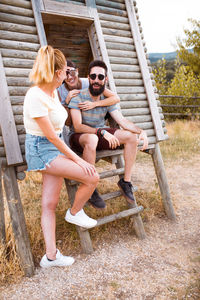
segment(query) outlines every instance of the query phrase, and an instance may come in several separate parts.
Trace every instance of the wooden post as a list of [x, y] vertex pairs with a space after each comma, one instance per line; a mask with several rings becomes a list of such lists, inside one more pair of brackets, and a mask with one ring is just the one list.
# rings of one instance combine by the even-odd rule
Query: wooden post
[[[80, 226], [76, 226], [76, 228], [78, 232], [80, 237], [81, 245], [83, 252], [87, 254], [91, 254], [93, 252], [93, 248], [92, 243], [89, 232], [90, 231], [86, 230], [82, 231]], [[67, 189], [68, 195], [71, 205], [73, 204], [77, 188], [77, 185], [70, 185], [68, 180], [66, 178], [65, 180], [65, 184]]]
[[176, 218], [174, 210], [171, 199], [169, 186], [168, 183], [165, 171], [165, 169], [162, 157], [160, 150], [159, 144], [155, 144], [155, 149], [151, 149], [149, 153], [153, 156], [152, 157], [159, 186], [162, 197], [162, 199], [166, 214], [167, 215], [169, 219], [173, 220], [177, 219]]
[[[133, 219], [134, 227], [136, 234], [139, 239], [144, 239], [146, 236], [143, 223], [141, 217], [139, 213], [132, 216]], [[122, 156], [123, 155], [119, 155], [118, 162], [117, 160], [116, 166], [117, 168], [121, 168], [124, 167], [124, 160]], [[133, 203], [135, 204], [128, 204], [129, 207], [134, 208], [137, 206], [137, 203]], [[122, 177], [121, 175], [120, 177]]]
[[14, 167], [6, 167], [3, 173], [3, 179], [9, 211], [12, 224], [13, 233], [15, 238], [16, 246], [17, 251], [21, 261], [21, 265], [25, 273], [25, 276], [29, 277], [34, 274], [34, 264], [31, 250], [30, 243], [26, 227], [25, 219], [22, 205], [21, 201], [17, 182], [16, 175]]
[[23, 163], [23, 158], [22, 156], [18, 138], [15, 122], [11, 104], [10, 99], [9, 92], [6, 79], [5, 71], [1, 54], [1, 50], [0, 52], [0, 89], [1, 93], [0, 102], [1, 109], [0, 110], [0, 124], [6, 153], [7, 163], [9, 165], [14, 165], [18, 164]]
[[40, 45], [43, 46], [47, 45], [47, 43], [46, 36], [42, 19], [41, 12], [41, 1], [39, 0], [31, 0], [33, 12], [38, 34], [40, 42]]
[[6, 239], [5, 223], [4, 208], [4, 204], [2, 184], [2, 170], [0, 165], [0, 244], [1, 242], [4, 246]]

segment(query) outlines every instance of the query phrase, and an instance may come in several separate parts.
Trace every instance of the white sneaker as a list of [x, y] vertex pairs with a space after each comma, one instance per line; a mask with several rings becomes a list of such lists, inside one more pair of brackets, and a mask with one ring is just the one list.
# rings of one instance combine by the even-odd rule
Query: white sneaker
[[40, 262], [40, 265], [42, 268], [57, 267], [55, 266], [62, 267], [68, 266], [73, 264], [75, 260], [74, 259], [73, 257], [67, 256], [63, 256], [57, 248], [56, 258], [55, 260], [49, 261], [45, 253]]
[[96, 226], [97, 222], [96, 220], [91, 218], [86, 215], [83, 209], [80, 210], [76, 215], [72, 215], [70, 212], [70, 209], [68, 209], [66, 213], [65, 220], [70, 223], [83, 227], [88, 229]]

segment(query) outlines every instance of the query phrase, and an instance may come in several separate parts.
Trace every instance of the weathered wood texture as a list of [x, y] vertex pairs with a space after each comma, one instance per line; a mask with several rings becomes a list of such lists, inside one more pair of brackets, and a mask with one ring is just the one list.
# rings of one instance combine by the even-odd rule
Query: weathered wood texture
[[144, 49], [141, 40], [141, 36], [138, 27], [136, 13], [131, 1], [129, 0], [125, 0], [125, 3], [128, 14], [129, 21], [134, 42], [136, 49], [140, 67], [141, 69], [144, 86], [147, 94], [147, 98], [149, 102], [150, 110], [151, 108], [152, 119], [156, 130], [156, 134], [158, 141], [164, 140], [165, 139], [157, 107], [155, 99], [155, 96], [148, 68], [147, 63], [144, 52]]
[[[110, 61], [117, 92], [120, 96], [122, 113], [128, 118], [134, 122], [135, 122], [143, 129], [155, 127], [155, 131], [149, 137], [149, 142], [155, 144], [157, 137], [157, 128], [163, 132], [162, 126], [165, 124], [160, 121], [164, 116], [160, 115], [157, 107], [157, 103], [153, 101], [153, 107], [151, 102], [154, 98], [149, 101], [149, 94], [144, 83], [144, 75], [143, 60], [147, 65], [144, 46], [141, 28], [138, 25], [139, 21], [137, 18], [137, 24], [132, 22], [133, 14], [136, 15], [137, 8], [134, 9], [132, 3], [127, 3], [125, 2], [96, 0], [97, 7], [98, 11], [104, 38], [109, 56]], [[148, 67], [145, 70], [145, 77], [148, 73], [150, 83], [152, 82]], [[132, 30], [137, 31], [137, 38], [136, 40]], [[137, 39], [141, 40], [139, 45], [142, 49], [138, 49]], [[146, 103], [145, 107], [149, 109], [143, 109], [145, 101]], [[165, 134], [163, 136], [165, 140], [168, 136]], [[160, 124], [161, 128], [156, 125]]]
[[138, 214], [142, 212], [144, 208], [141, 206], [136, 206], [138, 207], [131, 208], [120, 212], [112, 215], [106, 216], [102, 218], [98, 219], [96, 227], [97, 226], [99, 226], [107, 223], [112, 222], [125, 217], [132, 216], [136, 214]]
[[[143, 223], [140, 215], [139, 212], [135, 214], [134, 214], [132, 218], [133, 218], [133, 225], [136, 234], [139, 239], [144, 239], [146, 237], [146, 233], [145, 232]], [[120, 155], [116, 163], [116, 169], [121, 168], [124, 166], [124, 160], [122, 156], [123, 155]], [[136, 201], [132, 204], [128, 204], [129, 207], [132, 208], [138, 208]], [[122, 177], [122, 176], [123, 175], [119, 176]]]
[[[97, 220], [97, 226], [99, 226], [116, 220], [124, 217], [133, 216], [134, 229], [138, 238], [143, 239], [146, 237], [143, 224], [140, 214], [143, 210], [143, 206], [137, 206], [136, 201], [134, 205], [129, 205], [128, 204], [129, 208], [117, 213], [112, 215], [106, 216]], [[99, 174], [100, 178], [104, 178], [111, 177], [119, 175], [121, 178], [124, 174], [124, 161], [122, 155], [123, 150], [120, 149], [116, 150], [106, 150], [97, 152], [97, 162], [99, 158], [110, 158], [114, 158], [116, 169], [108, 171], [105, 171]], [[78, 231], [81, 239], [82, 250], [86, 253], [90, 253], [93, 251], [91, 239], [90, 238], [89, 231], [83, 228], [77, 226]], [[77, 182], [69, 180], [64, 180], [68, 191], [68, 195], [71, 203], [73, 203], [75, 197], [75, 193], [77, 188]], [[121, 191], [116, 191], [108, 194], [101, 195], [104, 200], [108, 200], [115, 197], [121, 196]]]
[[[96, 5], [95, 0], [86, 0], [86, 4], [88, 8], [90, 15], [90, 16], [94, 18], [94, 22], [96, 34], [98, 42], [98, 43], [102, 57], [107, 66], [108, 70], [107, 74], [108, 76], [110, 89], [114, 92], [116, 93], [117, 92], [112, 72], [108, 54], [105, 42], [101, 25], [97, 10], [97, 6]], [[90, 39], [92, 38], [91, 36]]]
[[2, 183], [2, 174], [1, 161], [0, 164], [0, 244], [4, 245], [6, 240], [6, 236], [5, 223], [4, 204], [3, 188]]
[[16, 246], [18, 254], [19, 255], [21, 264], [26, 276], [32, 276], [34, 273], [34, 264], [31, 249], [24, 216], [23, 209], [21, 201], [17, 182], [16, 175], [14, 167], [9, 167], [4, 170], [3, 177], [4, 186], [10, 215]]
[[47, 45], [46, 35], [45, 34], [44, 27], [42, 19], [40, 10], [41, 10], [40, 4], [40, 0], [31, 0], [32, 8], [34, 14], [35, 24], [36, 22], [37, 31], [41, 47]]
[[[80, 226], [76, 226], [76, 228], [78, 232], [80, 237], [81, 245], [82, 248], [84, 253], [89, 254], [93, 252], [93, 248], [91, 238], [90, 240], [90, 235], [88, 230], [83, 230], [82, 231]], [[77, 186], [75, 185], [71, 185], [69, 180], [65, 179], [65, 184], [67, 189], [68, 195], [71, 205], [73, 204], [77, 188]]]
[[0, 88], [1, 92], [0, 103], [2, 109], [0, 111], [0, 122], [1, 130], [3, 137], [7, 161], [8, 165], [12, 165], [22, 163], [23, 161], [19, 144], [16, 128], [11, 105], [9, 97], [8, 86], [7, 88], [6, 78], [4, 70], [2, 57], [0, 51]]
[[[0, 17], [1, 21], [0, 28], [0, 49], [2, 57], [1, 61], [1, 81], [0, 85], [4, 85], [1, 88], [1, 104], [4, 110], [1, 110], [1, 118], [2, 126], [0, 136], [0, 157], [7, 157], [8, 164], [21, 164], [24, 160], [24, 141], [23, 112], [23, 100], [26, 92], [30, 85], [28, 78], [29, 73], [31, 69], [38, 50], [40, 46], [40, 41], [38, 35], [38, 31], [42, 32], [40, 27], [42, 25], [37, 16], [41, 13], [36, 9], [35, 17], [39, 26], [38, 28], [36, 28], [33, 10], [32, 9], [31, 1], [19, 0], [20, 1], [12, 0], [5, 1], [3, 0], [0, 5]], [[2, 78], [3, 71], [4, 73], [4, 81]], [[23, 135], [21, 136], [21, 131]]]
[[[155, 122], [151, 115], [151, 109], [149, 110], [148, 98], [144, 87], [143, 78], [134, 41], [132, 36], [130, 24], [126, 10], [125, 1], [106, 1], [100, 0], [96, 2], [98, 11], [97, 20], [95, 24], [96, 28], [92, 25], [90, 26], [83, 21], [83, 26], [73, 24], [69, 18], [63, 19], [61, 15], [55, 15], [47, 20], [43, 14], [43, 19], [48, 43], [62, 50], [67, 57], [75, 62], [79, 66], [80, 77], [85, 77], [87, 73], [88, 64], [96, 52], [97, 58], [103, 58], [101, 53], [107, 53], [105, 57], [107, 63], [111, 69], [115, 87], [120, 96], [122, 113], [128, 118], [144, 129], [153, 129]], [[23, 97], [26, 92], [29, 85], [27, 78], [40, 45], [38, 38], [37, 32], [30, 1], [21, 0], [19, 3], [20, 9], [18, 13], [17, 8], [17, 4], [16, 0], [11, 0], [7, 2], [4, 1], [0, 8], [2, 14], [5, 21], [1, 23], [0, 30], [0, 48], [2, 53], [4, 68], [7, 78], [8, 87], [18, 134], [24, 134], [22, 113]], [[79, 12], [89, 17], [89, 12], [84, 1], [48, 1], [44, 2], [48, 8], [59, 7], [64, 5], [68, 8], [73, 5], [71, 12], [79, 5]], [[156, 131], [148, 132], [150, 144], [150, 148], [154, 147], [155, 141]], [[90, 15], [90, 19], [94, 18], [95, 0], [89, 3]], [[5, 150], [0, 147], [0, 155], [5, 155]], [[20, 142], [22, 154], [24, 154], [24, 144]], [[39, 4], [38, 0], [32, 2]], [[100, 50], [100, 44], [104, 46]], [[15, 15], [8, 13], [12, 11]], [[45, 7], [46, 6], [42, 7], [44, 13]], [[41, 20], [36, 22], [41, 24]], [[89, 32], [90, 42], [88, 36], [88, 30]], [[163, 118], [162, 113], [159, 117]], [[163, 120], [161, 125], [164, 126]], [[9, 33], [6, 38], [7, 31]]]
[[160, 148], [158, 144], [156, 144], [155, 149], [150, 150], [150, 154], [152, 155], [153, 162], [154, 164], [157, 177], [159, 186], [161, 192], [163, 204], [166, 214], [167, 215], [169, 219], [174, 220], [176, 219], [176, 217], [172, 202], [170, 194], [170, 191], [166, 175], [164, 164], [160, 150]]
[[48, 43], [57, 48], [61, 50], [64, 54], [66, 58], [72, 60], [76, 64], [79, 69], [79, 73], [80, 77], [86, 77], [87, 75], [88, 64], [92, 59], [92, 55], [87, 31], [87, 27], [83, 27], [72, 25], [65, 24], [63, 25], [45, 24], [45, 29]]

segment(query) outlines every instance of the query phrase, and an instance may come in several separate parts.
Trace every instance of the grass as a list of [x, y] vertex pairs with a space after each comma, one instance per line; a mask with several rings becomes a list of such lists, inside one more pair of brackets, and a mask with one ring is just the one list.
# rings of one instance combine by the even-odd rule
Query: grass
[[177, 159], [181, 157], [186, 159], [190, 158], [192, 154], [194, 154], [199, 153], [200, 143], [200, 121], [184, 121], [178, 120], [176, 121], [167, 125], [167, 130], [169, 137], [169, 138], [166, 142], [162, 143], [161, 144], [161, 150], [164, 158], [169, 159]]
[[[32, 172], [26, 175], [25, 181], [19, 182], [20, 192], [22, 199], [26, 221], [31, 243], [32, 250], [36, 266], [38, 266], [39, 261], [45, 250], [43, 238], [40, 223], [41, 208], [40, 204], [42, 187], [41, 174]], [[167, 125], [169, 140], [161, 144], [161, 149], [164, 160], [176, 161], [178, 157], [189, 158], [191, 155], [199, 153], [200, 139], [200, 122], [184, 121], [177, 121]], [[0, 245], [0, 284], [15, 282], [20, 279], [23, 275], [16, 252], [14, 240], [12, 233], [10, 221], [6, 207], [6, 245]], [[68, 249], [67, 253], [76, 254], [81, 253], [79, 237], [74, 226], [64, 221], [64, 217], [67, 207], [70, 206], [65, 187], [63, 186], [60, 197], [60, 201], [58, 206], [56, 215], [57, 229], [56, 233], [57, 239], [57, 244], [59, 249], [64, 252]], [[90, 230], [94, 248], [102, 241], [112, 239], [112, 236], [133, 232], [131, 218], [125, 218]], [[142, 217], [145, 222], [149, 222], [156, 216], [163, 216], [164, 214], [160, 193], [156, 184], [151, 192], [139, 191], [136, 194], [137, 199], [140, 199], [138, 204], [143, 205], [144, 209]], [[118, 212], [126, 207], [126, 201], [121, 197], [108, 202], [107, 208], [104, 212], [98, 211], [90, 207], [86, 207], [86, 211], [91, 217], [98, 218]], [[113, 179], [101, 180], [99, 186], [100, 193], [110, 192], [117, 189], [117, 178]], [[100, 161], [98, 164], [98, 169], [110, 169], [110, 164]], [[138, 159], [147, 160], [147, 156], [139, 152]]]

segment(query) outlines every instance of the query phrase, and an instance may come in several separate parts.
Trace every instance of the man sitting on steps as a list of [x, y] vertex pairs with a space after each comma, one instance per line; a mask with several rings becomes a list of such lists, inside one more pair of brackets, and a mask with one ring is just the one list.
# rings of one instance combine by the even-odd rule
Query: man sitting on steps
[[[123, 154], [125, 163], [125, 170], [124, 177], [119, 180], [118, 185], [123, 194], [128, 202], [132, 204], [135, 200], [132, 190], [131, 178], [132, 168], [136, 158], [137, 146], [140, 140], [143, 140], [143, 145], [141, 150], [147, 149], [148, 145], [148, 141], [146, 133], [141, 129], [128, 120], [124, 118], [117, 105], [113, 105], [105, 107], [96, 107], [86, 111], [80, 110], [79, 105], [80, 102], [89, 101], [94, 102], [104, 99], [103, 94], [107, 80], [107, 66], [103, 61], [95, 60], [90, 63], [88, 76], [89, 82], [89, 88], [82, 90], [79, 95], [71, 99], [71, 101], [68, 106], [70, 108], [73, 125], [71, 134], [70, 135], [70, 144], [73, 150], [79, 152], [83, 153], [83, 159], [92, 164], [95, 164], [96, 156], [96, 150], [104, 150], [115, 149], [122, 144], [124, 146], [124, 150]], [[97, 208], [105, 208], [105, 203], [96, 190], [88, 202]], [[105, 126], [105, 117], [108, 112], [112, 118], [122, 129], [116, 128], [110, 128]]]

